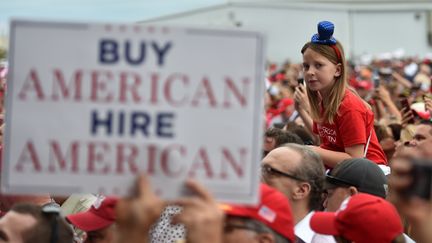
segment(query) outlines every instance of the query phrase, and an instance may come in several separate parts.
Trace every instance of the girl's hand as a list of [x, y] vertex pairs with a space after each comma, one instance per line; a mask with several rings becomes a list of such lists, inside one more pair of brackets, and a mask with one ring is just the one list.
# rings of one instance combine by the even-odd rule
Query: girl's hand
[[310, 108], [308, 97], [304, 85], [301, 84], [295, 88], [294, 98], [295, 100], [295, 107], [297, 111], [305, 111], [309, 112], [309, 106]]

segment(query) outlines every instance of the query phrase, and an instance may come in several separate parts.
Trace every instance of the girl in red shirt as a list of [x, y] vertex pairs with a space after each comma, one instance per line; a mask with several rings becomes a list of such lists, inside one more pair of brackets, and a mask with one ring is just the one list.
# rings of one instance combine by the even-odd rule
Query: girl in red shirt
[[[387, 160], [376, 136], [373, 125], [374, 121], [374, 114], [368, 105], [358, 95], [348, 88], [346, 78], [347, 72], [346, 63], [342, 46], [333, 36], [334, 26], [331, 22], [323, 21], [318, 24], [318, 34], [313, 35], [311, 41], [305, 44], [301, 51], [303, 55], [303, 68], [306, 87], [300, 86], [296, 88], [295, 97], [299, 114], [303, 119], [307, 128], [319, 136], [321, 143], [320, 147], [312, 147], [322, 158], [326, 166], [332, 168], [337, 164], [346, 159], [360, 157], [365, 157], [378, 164], [387, 165]], [[310, 112], [307, 104], [310, 103]]]

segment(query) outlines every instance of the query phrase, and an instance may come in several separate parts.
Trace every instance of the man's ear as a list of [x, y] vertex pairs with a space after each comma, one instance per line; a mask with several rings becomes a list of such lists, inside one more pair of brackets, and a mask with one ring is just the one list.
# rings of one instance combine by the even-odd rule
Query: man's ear
[[339, 62], [336, 66], [336, 71], [334, 75], [334, 76], [338, 78], [339, 77], [342, 75], [342, 64], [340, 63]]
[[311, 185], [309, 183], [305, 182], [299, 182], [297, 187], [296, 188], [294, 192], [293, 199], [302, 199], [306, 197], [310, 194], [311, 189]]
[[359, 193], [358, 189], [356, 187], [352, 186], [349, 187], [349, 192], [351, 196], [352, 196]]
[[260, 233], [256, 236], [258, 237], [258, 242], [261, 243], [275, 243], [276, 241], [277, 240], [273, 237], [275, 236], [270, 233]]

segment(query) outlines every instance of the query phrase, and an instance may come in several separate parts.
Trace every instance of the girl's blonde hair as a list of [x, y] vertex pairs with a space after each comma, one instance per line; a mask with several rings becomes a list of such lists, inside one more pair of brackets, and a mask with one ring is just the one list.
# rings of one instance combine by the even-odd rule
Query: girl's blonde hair
[[[317, 91], [313, 91], [307, 86], [307, 94], [310, 102], [311, 110], [311, 116], [313, 120], [319, 122], [323, 122], [333, 124], [338, 110], [343, 98], [347, 85], [346, 77], [347, 75], [345, 58], [343, 48], [341, 44], [337, 41], [335, 48], [339, 50], [340, 58], [334, 49], [331, 46], [323, 44], [317, 44], [309, 42], [304, 45], [301, 51], [302, 55], [309, 48], [325, 57], [334, 64], [336, 65], [340, 63], [341, 65], [341, 75], [337, 77], [333, 86], [332, 86], [328, 96], [324, 97], [320, 97]], [[321, 111], [320, 102], [322, 98], [322, 103], [325, 108], [325, 111], [323, 115], [321, 115]]]

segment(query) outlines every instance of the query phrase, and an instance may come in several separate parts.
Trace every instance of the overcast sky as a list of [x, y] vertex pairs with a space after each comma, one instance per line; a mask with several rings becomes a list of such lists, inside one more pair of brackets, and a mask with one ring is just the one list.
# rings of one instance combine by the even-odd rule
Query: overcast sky
[[134, 22], [147, 19], [188, 10], [205, 7], [226, 2], [223, 0], [0, 0], [0, 34], [4, 34], [8, 32], [9, 19], [14, 18], [34, 18], [44, 20], [67, 20], [90, 21], [127, 22]]

